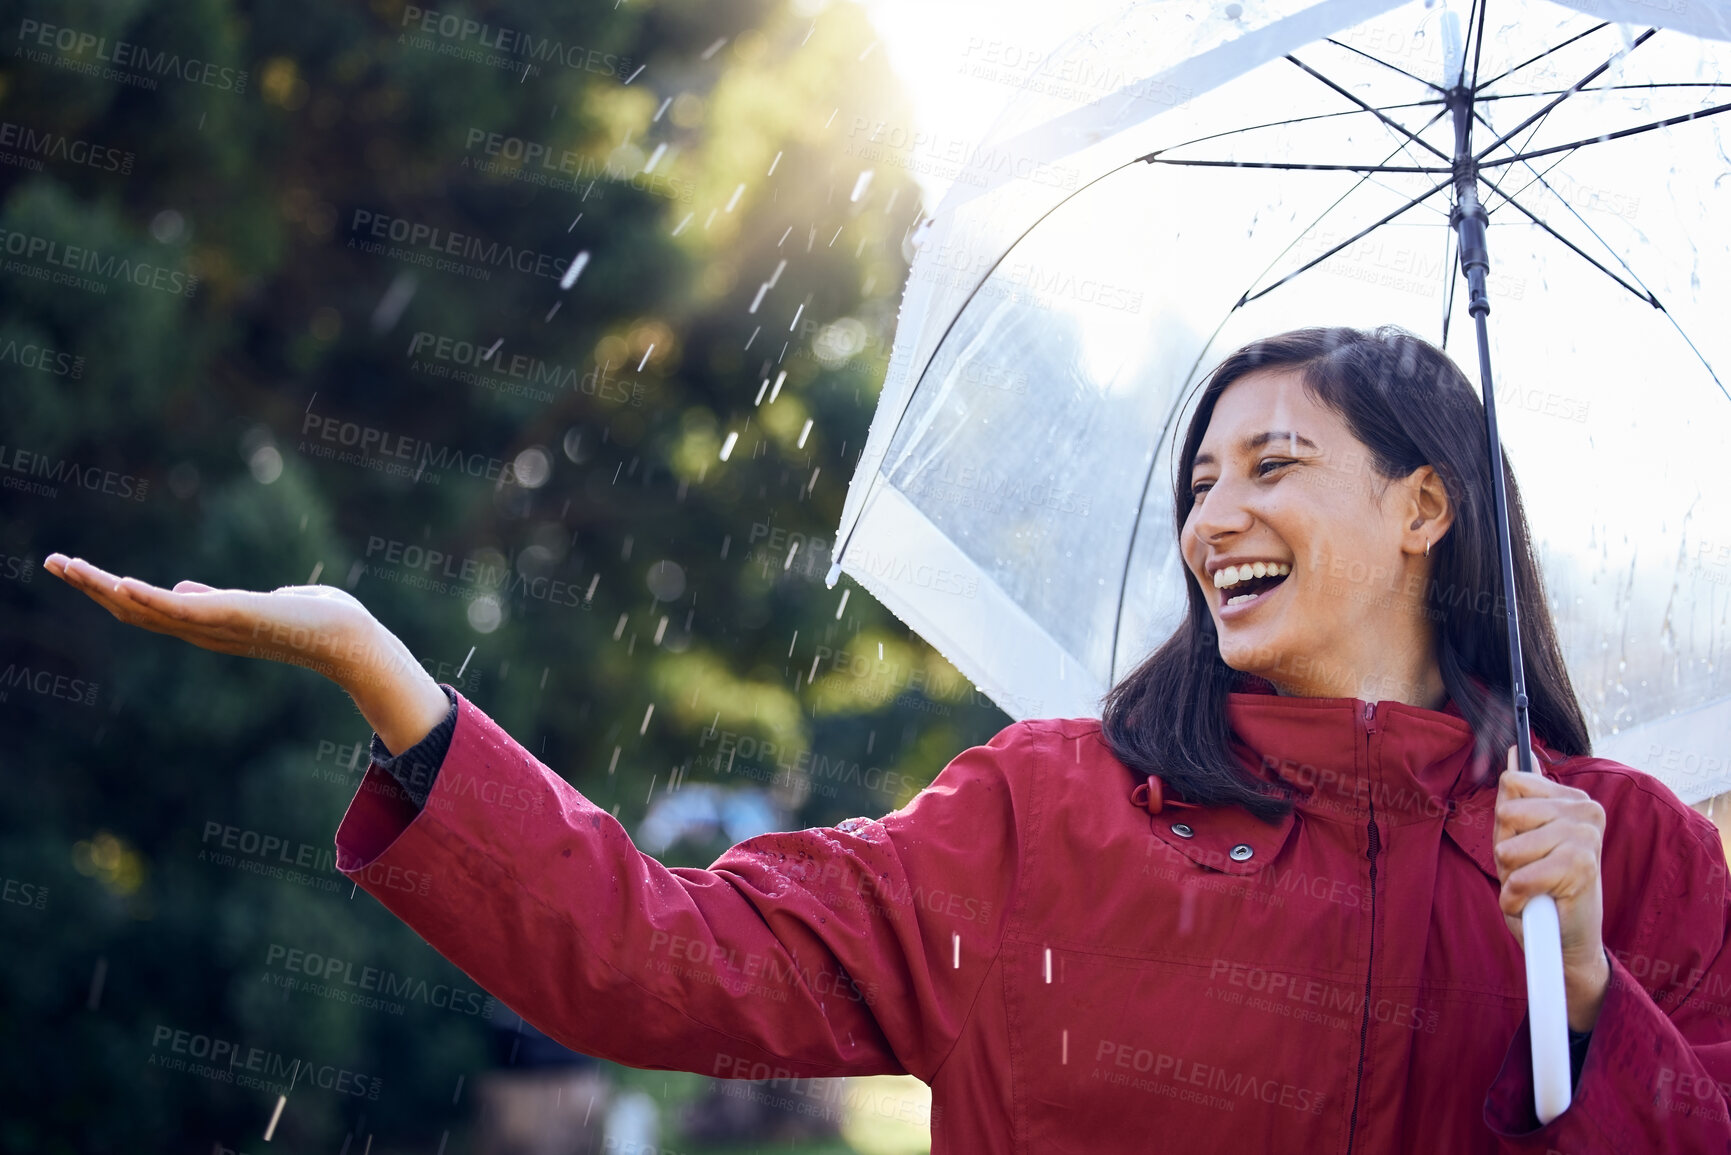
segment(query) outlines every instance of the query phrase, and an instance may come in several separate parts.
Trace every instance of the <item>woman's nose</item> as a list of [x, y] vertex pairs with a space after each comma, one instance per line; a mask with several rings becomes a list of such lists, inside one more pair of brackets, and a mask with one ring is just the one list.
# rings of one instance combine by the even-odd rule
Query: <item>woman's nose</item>
[[1192, 512], [1190, 523], [1192, 531], [1202, 543], [1211, 545], [1225, 535], [1244, 532], [1255, 520], [1235, 491], [1235, 487], [1223, 481], [1212, 483]]

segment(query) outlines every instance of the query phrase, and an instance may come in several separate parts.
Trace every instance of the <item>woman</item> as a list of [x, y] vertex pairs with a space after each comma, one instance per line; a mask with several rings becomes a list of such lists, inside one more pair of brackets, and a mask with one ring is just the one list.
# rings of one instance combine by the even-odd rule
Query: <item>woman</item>
[[[961, 753], [902, 811], [741, 842], [706, 869], [666, 868], [634, 848], [622, 826], [546, 768], [451, 686], [436, 683], [351, 597], [319, 586], [250, 594], [182, 582], [170, 593], [54, 554], [45, 565], [127, 621], [214, 649], [312, 665], [347, 687], [375, 730], [372, 764], [337, 832], [338, 866], [487, 989], [567, 1047], [634, 1066], [778, 1080], [822, 1108], [814, 1077], [910, 1072], [933, 1086], [933, 1152], [1443, 1152], [1728, 1150], [1731, 1025], [1714, 993], [1731, 989], [1725, 861], [1715, 827], [1647, 775], [1589, 755], [1587, 734], [1556, 646], [1513, 482], [1509, 512], [1539, 775], [1513, 771], [1506, 645], [1482, 414], [1473, 389], [1441, 350], [1388, 328], [1299, 330], [1238, 350], [1210, 374], [1179, 458], [1174, 517], [1189, 575], [1189, 615], [1175, 635], [1108, 695], [1104, 718], [1026, 720]], [[1533, 1115], [1519, 912], [1539, 892], [1556, 897], [1577, 1079], [1571, 1108], [1542, 1128]]]

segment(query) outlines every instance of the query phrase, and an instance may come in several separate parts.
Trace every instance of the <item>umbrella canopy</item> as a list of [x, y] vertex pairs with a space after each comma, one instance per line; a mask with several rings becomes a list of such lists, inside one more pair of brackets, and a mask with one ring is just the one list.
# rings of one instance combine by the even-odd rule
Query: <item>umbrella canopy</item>
[[1731, 787], [1723, 736], [1731, 727], [1731, 489], [1722, 476], [1731, 434], [1731, 230], [1731, 158], [1719, 113], [1731, 98], [1731, 4], [1492, 2], [1477, 59], [1465, 59], [1460, 31], [1481, 17], [1476, 9], [1374, 0], [1134, 6], [1047, 57], [921, 230], [878, 411], [845, 502], [830, 583], [849, 572], [1014, 717], [1099, 715], [1101, 696], [1179, 624], [1187, 578], [1172, 531], [1172, 460], [1196, 385], [1232, 348], [1302, 326], [1396, 324], [1447, 347], [1473, 378], [1472, 325], [1449, 217], [1454, 128], [1441, 94], [1463, 75], [1473, 87], [1480, 198], [1489, 210], [1491, 337], [1500, 439], [1521, 489], [1560, 642], [1599, 752], [1662, 776], [1689, 802]]

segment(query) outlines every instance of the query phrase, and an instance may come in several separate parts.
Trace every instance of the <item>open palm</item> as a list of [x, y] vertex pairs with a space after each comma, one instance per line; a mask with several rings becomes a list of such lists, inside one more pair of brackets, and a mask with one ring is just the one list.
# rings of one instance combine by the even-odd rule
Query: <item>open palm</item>
[[132, 577], [117, 577], [83, 560], [51, 552], [42, 567], [89, 596], [122, 622], [178, 638], [207, 650], [278, 661], [310, 668], [342, 686], [390, 750], [400, 751], [419, 741], [447, 714], [449, 699], [404, 643], [381, 624], [359, 601], [343, 590], [321, 585], [285, 586], [269, 592], [218, 589], [187, 579], [166, 590]]
[[204, 649], [295, 664], [314, 669], [340, 683], [363, 663], [376, 636], [372, 614], [346, 591], [323, 585], [285, 586], [269, 592], [218, 589], [185, 579], [168, 591], [132, 577], [117, 577], [82, 559], [51, 552], [42, 568], [86, 594], [124, 623], [178, 638]]

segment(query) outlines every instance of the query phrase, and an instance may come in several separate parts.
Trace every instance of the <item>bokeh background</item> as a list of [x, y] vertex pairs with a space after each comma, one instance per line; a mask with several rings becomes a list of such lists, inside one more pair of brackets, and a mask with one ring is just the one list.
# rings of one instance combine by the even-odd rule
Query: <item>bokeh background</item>
[[[0, 770], [0, 1038], [0, 1146], [9, 1151], [923, 1151], [929, 1098], [914, 1079], [734, 1085], [586, 1060], [540, 1038], [333, 868], [332, 833], [365, 768], [369, 729], [341, 689], [304, 670], [220, 656], [125, 627], [39, 568], [56, 549], [165, 586], [183, 578], [250, 590], [317, 581], [349, 590], [416, 653], [671, 865], [703, 866], [744, 836], [887, 813], [1008, 719], [847, 578], [825, 589], [832, 530], [877, 397], [922, 195], [906, 165], [861, 159], [871, 124], [910, 124], [905, 100], [864, 8], [804, 0], [632, 0], [588, 5], [73, 1], [0, 5], [0, 474]], [[255, 1088], [160, 1063], [228, 1045], [269, 1051], [278, 1076]], [[340, 1073], [331, 1087], [297, 1077], [269, 1142], [263, 1137], [295, 1067]]]
[[[750, 835], [885, 815], [1010, 719], [847, 577], [825, 588], [834, 531], [884, 374], [914, 228], [1044, 52], [1110, 5], [939, 0], [599, 0], [584, 4], [192, 0], [0, 3], [0, 694], [0, 1149], [11, 1152], [682, 1153], [927, 1151], [930, 1094], [913, 1078], [748, 1082], [627, 1069], [566, 1051], [517, 1019], [333, 868], [333, 832], [363, 773], [370, 730], [341, 689], [304, 670], [224, 657], [127, 628], [39, 568], [54, 550], [165, 586], [184, 578], [251, 590], [318, 581], [349, 590], [418, 655], [669, 865], [702, 866]], [[265, 1051], [271, 1075], [248, 1087], [223, 1078], [222, 1047]]]

